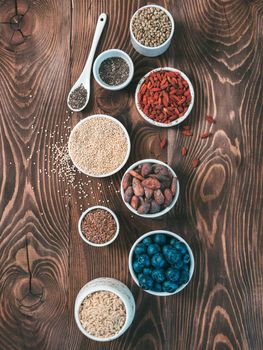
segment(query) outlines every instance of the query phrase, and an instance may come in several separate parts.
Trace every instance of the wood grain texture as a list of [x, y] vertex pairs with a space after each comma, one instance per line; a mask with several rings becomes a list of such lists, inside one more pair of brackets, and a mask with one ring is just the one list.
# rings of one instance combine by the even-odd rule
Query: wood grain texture
[[[171, 46], [165, 54], [156, 58], [141, 57], [131, 46], [129, 35], [129, 19], [133, 12], [148, 1], [96, 0], [0, 0], [0, 313], [0, 350], [28, 349], [161, 350], [230, 349], [261, 350], [263, 342], [263, 274], [262, 209], [263, 205], [262, 112], [262, 73], [263, 1], [227, 0], [179, 0], [155, 1], [172, 11], [176, 24], [176, 32]], [[146, 220], [132, 216], [122, 202], [119, 192], [119, 183], [124, 170], [108, 179], [97, 180], [78, 175], [76, 181], [83, 180], [90, 195], [86, 198], [52, 172], [52, 151], [48, 146], [57, 141], [66, 143], [67, 93], [84, 66], [98, 16], [102, 11], [110, 15], [97, 52], [110, 48], [120, 48], [130, 54], [135, 64], [135, 76], [129, 88], [117, 93], [105, 91], [92, 81], [91, 101], [83, 113], [73, 114], [69, 122], [72, 128], [83, 117], [97, 112], [111, 114], [125, 125], [131, 135], [132, 151], [127, 166], [142, 158], [155, 157], [171, 164], [180, 179], [181, 191], [177, 206], [164, 219]], [[127, 260], [129, 249], [137, 237], [150, 230], [162, 228], [171, 230], [183, 236], [192, 247], [196, 261], [196, 270], [190, 285], [178, 295], [166, 298], [157, 298], [140, 291], [129, 276]], [[193, 82], [196, 95], [195, 105], [187, 124], [191, 124], [194, 134], [190, 139], [182, 136], [178, 127], [168, 131], [168, 147], [160, 153], [159, 140], [163, 133], [160, 129], [152, 127], [139, 116], [134, 105], [134, 90], [141, 76], [152, 68], [169, 65], [183, 70]], [[95, 343], [82, 336], [75, 325], [73, 312], [75, 298], [80, 288], [89, 280], [101, 276], [115, 277], [128, 285], [135, 296], [137, 307], [134, 323], [120, 339], [106, 344]], [[104, 202], [117, 213], [121, 224], [120, 236], [113, 245], [99, 249], [88, 247], [82, 242], [77, 232], [77, 223], [83, 207]], [[216, 124], [210, 125], [204, 120], [207, 114], [215, 116]], [[212, 137], [201, 141], [199, 135], [205, 131], [212, 131]], [[201, 160], [200, 166], [193, 171], [191, 161], [197, 157]], [[188, 147], [187, 157], [181, 156], [182, 146]]]

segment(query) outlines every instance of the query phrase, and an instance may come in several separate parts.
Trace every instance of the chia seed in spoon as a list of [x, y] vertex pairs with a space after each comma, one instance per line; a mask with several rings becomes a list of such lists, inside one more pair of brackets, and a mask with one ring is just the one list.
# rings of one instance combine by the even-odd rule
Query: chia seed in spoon
[[72, 91], [69, 97], [69, 101], [68, 102], [71, 108], [74, 109], [78, 109], [82, 108], [85, 104], [87, 99], [87, 91], [82, 83], [76, 89]]
[[123, 83], [128, 79], [129, 75], [129, 68], [128, 64], [123, 58], [119, 57], [112, 57], [108, 58], [102, 62], [99, 68], [99, 74], [101, 79], [107, 84], [113, 86], [121, 85]]

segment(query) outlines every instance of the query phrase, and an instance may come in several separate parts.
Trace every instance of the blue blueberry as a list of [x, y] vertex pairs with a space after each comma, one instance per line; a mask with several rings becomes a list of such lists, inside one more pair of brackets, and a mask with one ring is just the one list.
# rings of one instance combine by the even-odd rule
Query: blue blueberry
[[181, 274], [180, 280], [180, 284], [184, 284], [188, 282], [189, 278], [189, 273], [185, 271], [182, 271]]
[[184, 265], [185, 264], [186, 264], [190, 261], [190, 257], [189, 253], [186, 253], [183, 258]]
[[133, 266], [133, 270], [137, 273], [141, 272], [143, 268], [138, 262], [139, 261], [135, 260], [132, 265]]
[[162, 292], [162, 285], [159, 283], [155, 283], [153, 287], [153, 291], [158, 292]]
[[151, 244], [149, 245], [148, 245], [147, 249], [147, 253], [150, 257], [151, 256], [159, 252], [160, 250], [160, 249], [159, 245], [155, 244]]
[[146, 275], [151, 275], [152, 273], [152, 269], [148, 267], [145, 267], [143, 270], [143, 274]]
[[181, 268], [182, 270], [183, 265], [183, 261], [181, 257], [179, 257], [181, 258], [177, 260], [173, 265], [175, 267], [180, 270]]
[[140, 255], [146, 252], [146, 246], [142, 243], [140, 243], [135, 247], [134, 252], [136, 255]]
[[142, 278], [143, 276], [144, 278], [144, 274], [143, 273], [139, 273], [137, 276], [137, 278], [138, 280]]
[[139, 284], [141, 288], [146, 289], [150, 289], [150, 291], [153, 287], [154, 285], [154, 282], [152, 278], [147, 275], [140, 275], [138, 278]]
[[173, 237], [170, 241], [170, 246], [171, 244], [174, 248], [176, 244], [178, 241], [179, 243], [178, 239], [174, 238]]
[[159, 283], [163, 282], [166, 279], [165, 272], [163, 269], [156, 269], [152, 271], [152, 279]]
[[166, 274], [167, 279], [173, 282], [177, 282], [180, 278], [180, 274], [179, 270], [176, 269], [171, 267], [167, 269]]
[[178, 288], [178, 285], [176, 283], [169, 281], [165, 281], [162, 285], [162, 289], [164, 292], [171, 293], [175, 292]]
[[182, 268], [180, 268], [184, 271], [189, 272], [190, 268], [189, 264], [183, 264]]
[[149, 237], [144, 238], [142, 242], [144, 244], [147, 246], [151, 244], [152, 243], [152, 239], [148, 236]]
[[187, 252], [187, 248], [186, 246], [183, 242], [179, 242], [179, 241], [175, 244], [175, 248], [180, 251], [181, 254], [185, 254]]
[[169, 263], [169, 264], [174, 265], [178, 260], [182, 260], [182, 257], [181, 256], [176, 249], [172, 248], [173, 249], [170, 249], [167, 253], [165, 257], [166, 259]]
[[150, 265], [150, 259], [148, 255], [144, 254], [143, 254], [139, 256], [138, 256], [137, 260], [138, 264], [142, 266], [143, 267], [149, 267]]
[[165, 245], [167, 240], [166, 239], [166, 235], [164, 234], [155, 234], [153, 239], [155, 243], [161, 245]]
[[152, 266], [156, 267], [157, 268], [163, 268], [166, 264], [166, 262], [164, 258], [163, 254], [159, 253], [156, 253], [151, 259]]
[[165, 256], [171, 249], [172, 249], [174, 248], [170, 245], [165, 245], [162, 247], [162, 251]]

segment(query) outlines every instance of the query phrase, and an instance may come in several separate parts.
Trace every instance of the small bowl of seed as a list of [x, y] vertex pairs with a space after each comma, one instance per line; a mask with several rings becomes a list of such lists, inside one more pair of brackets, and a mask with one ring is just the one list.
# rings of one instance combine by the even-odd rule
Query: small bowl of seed
[[116, 91], [125, 88], [131, 81], [133, 77], [134, 73], [134, 67], [133, 62], [131, 58], [128, 54], [121, 50], [117, 49], [111, 49], [103, 52], [97, 57], [94, 63], [93, 68], [93, 74], [95, 79], [99, 85], [108, 90]]
[[111, 341], [120, 337], [129, 327], [134, 319], [135, 311], [135, 303], [133, 295], [127, 286], [118, 280], [111, 278], [102, 277], [93, 280], [84, 285], [77, 295], [75, 303], [74, 314], [76, 323], [79, 329], [86, 337], [99, 342]]
[[147, 5], [138, 9], [134, 14], [131, 19], [130, 24], [130, 30], [131, 40], [132, 44], [136, 51], [145, 56], [152, 57], [158, 56], [162, 54], [169, 48], [174, 32], [175, 27], [173, 18], [169, 11], [162, 7], [158, 5]]
[[78, 170], [89, 176], [100, 178], [111, 176], [120, 170], [124, 165], [128, 159], [130, 153], [131, 147], [129, 135], [123, 124], [113, 117], [106, 115], [99, 114], [87, 117], [82, 120], [72, 129], [68, 143], [69, 155], [73, 163]]
[[115, 213], [110, 209], [106, 207], [102, 206], [93, 206], [84, 211], [81, 216], [78, 223], [78, 230], [81, 237], [86, 243], [92, 246], [99, 247], [103, 247], [108, 245], [112, 243], [117, 237], [119, 233], [119, 222], [117, 217]]

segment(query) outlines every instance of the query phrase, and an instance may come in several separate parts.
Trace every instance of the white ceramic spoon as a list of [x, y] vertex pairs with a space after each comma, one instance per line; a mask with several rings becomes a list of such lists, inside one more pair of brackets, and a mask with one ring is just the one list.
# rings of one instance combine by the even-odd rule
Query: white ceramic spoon
[[[90, 94], [90, 78], [92, 66], [93, 61], [96, 49], [99, 41], [107, 19], [107, 15], [105, 13], [101, 13], [99, 17], [97, 23], [90, 52], [83, 70], [77, 81], [75, 83], [71, 89], [68, 95], [67, 102], [68, 106], [72, 111], [77, 112], [83, 110], [86, 106], [89, 100]], [[81, 107], [82, 108], [76, 109], [72, 108], [69, 104], [69, 97], [72, 91], [73, 91], [78, 87], [81, 85], [82, 83], [87, 91], [87, 96], [85, 104]]]

